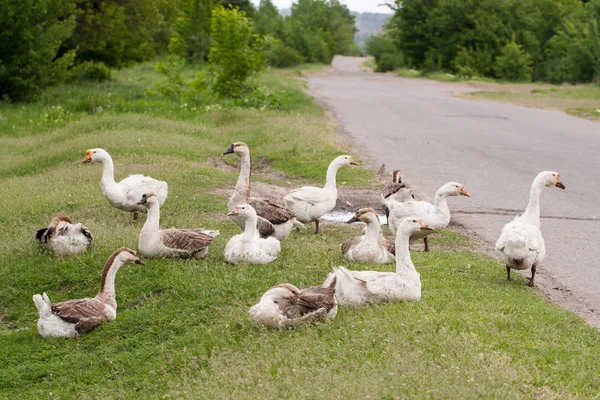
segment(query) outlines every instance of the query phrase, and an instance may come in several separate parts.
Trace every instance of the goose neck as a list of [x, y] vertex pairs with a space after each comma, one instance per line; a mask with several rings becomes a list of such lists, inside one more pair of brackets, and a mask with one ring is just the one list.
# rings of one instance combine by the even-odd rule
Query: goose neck
[[240, 172], [237, 183], [236, 182], [235, 192], [241, 202], [246, 202], [250, 197], [250, 182], [252, 166], [251, 157], [250, 151], [240, 154], [241, 163]]
[[160, 207], [157, 201], [156, 203], [148, 204], [148, 209], [147, 218], [143, 227], [140, 234], [146, 234], [156, 232], [160, 229]]
[[336, 181], [337, 173], [341, 166], [334, 161], [329, 166], [327, 170], [325, 188], [333, 191], [337, 192], [337, 183]]
[[447, 200], [448, 195], [445, 193], [441, 191], [441, 189], [435, 194], [434, 203], [434, 207], [436, 211], [445, 215], [449, 215], [450, 212], [448, 207]]
[[257, 216], [255, 215], [251, 215], [246, 218], [245, 223], [245, 228], [243, 234], [243, 240], [247, 242], [253, 243], [257, 235]]
[[540, 211], [540, 204], [539, 204], [541, 192], [544, 186], [544, 180], [536, 178], [533, 183], [530, 190], [530, 195], [528, 204], [526, 209], [522, 217], [523, 217], [530, 222], [537, 224], [539, 227]]
[[116, 299], [115, 288], [115, 278], [117, 273], [120, 268], [124, 263], [121, 261], [111, 257], [107, 262], [104, 267], [102, 277], [101, 288], [97, 298], [104, 303], [110, 306], [116, 310], [117, 305], [115, 299]]
[[111, 157], [108, 154], [105, 159], [102, 160], [103, 170], [101, 182], [103, 187], [105, 188], [116, 184], [114, 177], [114, 165]]
[[396, 273], [400, 275], [405, 275], [408, 273], [412, 274], [416, 273], [416, 270], [410, 256], [409, 243], [410, 235], [400, 232], [399, 231], [395, 238]]
[[381, 233], [381, 229], [380, 224], [376, 221], [368, 221], [366, 227], [366, 232], [364, 236], [365, 240], [372, 240], [376, 241], [378, 240]]

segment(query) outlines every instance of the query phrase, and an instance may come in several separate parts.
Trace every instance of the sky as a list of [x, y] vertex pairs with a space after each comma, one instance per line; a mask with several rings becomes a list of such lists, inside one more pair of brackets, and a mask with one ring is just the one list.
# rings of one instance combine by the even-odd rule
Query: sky
[[[380, 4], [384, 3], [384, 0], [340, 0], [340, 2], [348, 6], [351, 11], [363, 12], [382, 13], [391, 13], [390, 9], [384, 6], [380, 6]], [[293, 0], [272, 0], [274, 5], [279, 9], [290, 8]], [[256, 5], [260, 4], [260, 0], [251, 0]]]

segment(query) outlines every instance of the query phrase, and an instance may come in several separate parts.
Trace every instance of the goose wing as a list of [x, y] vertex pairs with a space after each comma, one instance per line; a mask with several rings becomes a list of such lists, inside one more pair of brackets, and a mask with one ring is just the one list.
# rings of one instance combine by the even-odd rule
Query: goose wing
[[51, 304], [52, 312], [64, 320], [71, 323], [78, 323], [83, 320], [96, 319], [105, 315], [105, 304], [95, 298], [85, 298], [83, 299], [78, 299], [57, 303]]
[[391, 254], [395, 255], [395, 244], [391, 241], [387, 239], [382, 236], [381, 235], [378, 239], [378, 244]]
[[323, 201], [323, 189], [321, 188], [310, 186], [304, 186], [291, 192], [288, 196], [294, 200], [307, 202], [313, 204], [319, 203]]
[[384, 187], [382, 191], [382, 195], [384, 199], [396, 193], [407, 186], [403, 183], [393, 183]]
[[342, 254], [346, 254], [351, 248], [359, 244], [362, 238], [360, 237], [352, 237], [344, 242], [341, 246]]
[[287, 209], [272, 202], [266, 199], [250, 198], [249, 203], [256, 211], [257, 215], [265, 219], [273, 224], [281, 224], [286, 222], [290, 219], [295, 217], [293, 213]]
[[168, 229], [166, 230], [162, 230], [161, 240], [166, 247], [194, 252], [201, 250], [209, 246], [213, 240], [213, 237], [204, 233], [202, 229]]
[[297, 299], [296, 304], [300, 311], [300, 315], [304, 315], [322, 308], [324, 308], [328, 311], [332, 309], [336, 305], [335, 298], [335, 288], [314, 287], [314, 288], [303, 289]]

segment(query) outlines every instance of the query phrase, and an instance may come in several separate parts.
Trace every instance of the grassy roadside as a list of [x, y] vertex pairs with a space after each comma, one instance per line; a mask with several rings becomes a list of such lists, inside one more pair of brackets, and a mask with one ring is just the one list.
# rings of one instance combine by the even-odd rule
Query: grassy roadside
[[[525, 286], [522, 278], [506, 283], [503, 269], [494, 260], [473, 251], [472, 240], [449, 231], [431, 239], [432, 253], [412, 252], [423, 282], [423, 300], [417, 303], [387, 304], [362, 308], [342, 308], [333, 323], [290, 331], [267, 331], [250, 328], [246, 312], [270, 286], [287, 281], [303, 287], [318, 284], [335, 265], [358, 269], [394, 270], [392, 266], [361, 265], [342, 260], [338, 246], [347, 236], [359, 234], [361, 226], [326, 224], [321, 235], [313, 235], [309, 228], [282, 242], [283, 256], [271, 265], [236, 267], [224, 264], [222, 254], [226, 241], [239, 230], [225, 218], [226, 198], [219, 190], [233, 187], [237, 175], [229, 168], [214, 168], [222, 162], [233, 165], [236, 158], [219, 156], [232, 141], [243, 140], [251, 145], [255, 162], [262, 159], [262, 180], [288, 187], [310, 182], [321, 185], [329, 161], [344, 150], [326, 114], [302, 92], [304, 84], [293, 70], [267, 72], [261, 84], [282, 99], [284, 111], [209, 108], [200, 110], [146, 93], [159, 78], [149, 64], [118, 72], [114, 82], [51, 89], [38, 103], [27, 105], [0, 105], [0, 186], [2, 190], [0, 261], [0, 369], [0, 398], [317, 398], [456, 398], [460, 397], [541, 398], [594, 397], [600, 388], [600, 333], [569, 312], [554, 307]], [[203, 227], [222, 230], [204, 261], [148, 260], [147, 266], [126, 266], [117, 276], [118, 319], [77, 340], [40, 339], [31, 294], [46, 290], [54, 302], [97, 293], [101, 266], [112, 251], [121, 246], [135, 247], [143, 220], [136, 222], [107, 204], [99, 188], [100, 166], [79, 164], [88, 147], [105, 147], [113, 155], [117, 179], [132, 173], [143, 173], [169, 182], [169, 198], [162, 210], [162, 227]], [[69, 259], [54, 258], [37, 250], [32, 233], [60, 212], [84, 222], [97, 239], [89, 254]], [[339, 179], [351, 187], [372, 188], [373, 173], [359, 168], [341, 170]]]

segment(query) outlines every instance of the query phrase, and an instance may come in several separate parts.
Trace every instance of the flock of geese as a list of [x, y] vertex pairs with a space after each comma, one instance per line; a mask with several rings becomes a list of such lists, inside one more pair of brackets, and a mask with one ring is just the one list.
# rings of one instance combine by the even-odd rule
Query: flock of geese
[[[426, 251], [430, 250], [426, 236], [448, 226], [451, 217], [446, 199], [451, 196], [469, 196], [463, 185], [455, 182], [446, 183], [435, 194], [433, 203], [415, 200], [411, 189], [406, 188], [399, 170], [392, 173], [392, 182], [383, 189], [381, 198], [393, 239], [389, 240], [383, 236], [378, 213], [372, 208], [361, 208], [348, 223], [361, 222], [366, 224], [361, 235], [346, 240], [340, 247], [345, 259], [366, 263], [396, 263], [396, 272], [354, 271], [339, 266], [328, 275], [321, 286], [301, 289], [287, 283], [270, 288], [248, 312], [252, 325], [278, 328], [329, 320], [336, 316], [338, 305], [360, 305], [386, 301], [418, 301], [422, 297], [420, 276], [411, 260], [409, 248], [413, 241], [423, 239]], [[277, 259], [281, 252], [280, 241], [286, 239], [292, 231], [315, 221], [315, 233], [319, 233], [319, 219], [334, 208], [338, 197], [336, 179], [337, 172], [341, 167], [358, 165], [349, 155], [342, 155], [334, 159], [328, 167], [325, 187], [305, 186], [292, 191], [283, 198], [285, 207], [268, 199], [252, 197], [250, 181], [252, 166], [250, 150], [247, 144], [237, 141], [222, 154], [236, 154], [241, 160], [240, 174], [233, 193], [228, 202], [228, 217], [242, 229], [242, 233], [232, 237], [225, 246], [224, 258], [230, 264], [267, 264]], [[130, 212], [135, 220], [140, 212], [147, 211], [147, 218], [139, 234], [138, 252], [146, 258], [163, 257], [200, 258], [206, 256], [210, 245], [220, 231], [204, 229], [160, 229], [160, 208], [168, 197], [168, 183], [141, 175], [132, 175], [117, 183], [114, 178], [114, 166], [110, 154], [104, 149], [89, 149], [82, 163], [101, 163], [103, 167], [101, 185], [105, 197], [113, 207]], [[96, 297], [52, 303], [46, 293], [33, 295], [33, 299], [39, 313], [38, 330], [41, 336], [77, 337], [116, 317], [115, 275], [123, 264], [144, 264], [133, 249], [120, 248], [110, 256], [103, 269], [100, 290]], [[505, 225], [497, 242], [496, 249], [510, 279], [510, 269], [532, 269], [528, 286], [533, 286], [536, 268], [545, 257], [545, 245], [540, 229], [539, 199], [543, 186], [565, 188], [557, 172], [545, 171], [537, 175], [531, 188], [529, 202], [524, 213]], [[90, 247], [94, 238], [85, 226], [65, 216], [56, 216], [46, 228], [37, 231], [36, 237], [41, 246], [60, 256], [81, 254]]]

